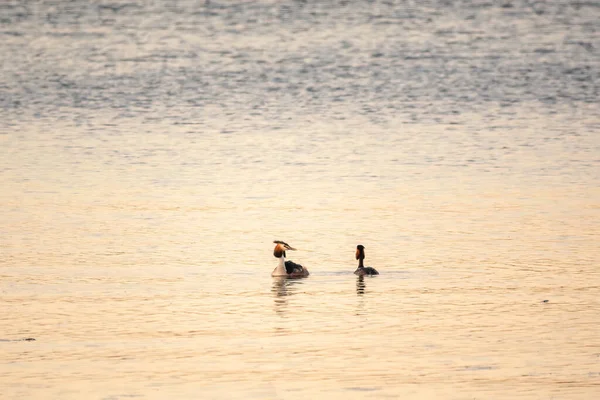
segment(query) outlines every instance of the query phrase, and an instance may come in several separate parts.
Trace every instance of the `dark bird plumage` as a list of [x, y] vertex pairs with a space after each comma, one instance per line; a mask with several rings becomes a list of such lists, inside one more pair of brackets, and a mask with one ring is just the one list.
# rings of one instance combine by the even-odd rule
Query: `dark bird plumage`
[[285, 261], [285, 265], [286, 271], [289, 274], [302, 274], [304, 270], [303, 266], [292, 261]]

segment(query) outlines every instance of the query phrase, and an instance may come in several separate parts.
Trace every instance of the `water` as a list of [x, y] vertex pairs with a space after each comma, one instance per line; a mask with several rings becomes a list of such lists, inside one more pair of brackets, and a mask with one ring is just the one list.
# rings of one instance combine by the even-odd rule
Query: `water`
[[[266, 398], [589, 399], [600, 393], [599, 278], [600, 191], [599, 6], [596, 2], [489, 2], [139, 1], [8, 2], [0, 3], [0, 197], [2, 224], [0, 239], [0, 390], [3, 398], [157, 398], [262, 399]], [[312, 271], [308, 279], [283, 281], [269, 277], [277, 262], [271, 252], [276, 238], [300, 249], [287, 255]], [[359, 280], [354, 275], [354, 249], [358, 243], [366, 245], [366, 264], [378, 268], [381, 276]]]

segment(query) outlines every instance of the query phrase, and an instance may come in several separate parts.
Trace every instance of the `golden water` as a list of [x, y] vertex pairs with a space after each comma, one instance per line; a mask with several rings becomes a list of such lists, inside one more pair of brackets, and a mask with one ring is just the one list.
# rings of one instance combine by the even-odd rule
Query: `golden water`
[[[0, 357], [0, 398], [13, 399], [233, 399], [361, 399], [366, 398], [471, 399], [595, 399], [600, 392], [600, 249], [600, 149], [595, 17], [598, 7], [549, 1], [541, 5], [425, 4], [293, 2], [156, 2], [143, 3], [44, 3], [12, 2], [2, 5], [1, 53], [6, 56], [0, 76]], [[308, 267], [311, 277], [295, 281], [270, 278], [277, 261], [271, 254], [275, 238], [299, 248], [287, 257]], [[356, 244], [366, 247], [366, 265], [376, 267], [382, 275], [361, 280], [354, 276]]]
[[[0, 385], [6, 398], [199, 398], [575, 398], [590, 399], [598, 390], [600, 367], [599, 314], [598, 189], [540, 178], [539, 184], [487, 180], [463, 166], [450, 175], [447, 167], [428, 167], [431, 176], [442, 173], [443, 179], [424, 179], [411, 164], [392, 160], [415, 157], [382, 137], [383, 143], [339, 141], [335, 131], [314, 133], [320, 140], [289, 132], [284, 143], [260, 133], [248, 133], [245, 139], [209, 134], [203, 139], [172, 141], [168, 135], [145, 133], [137, 143], [123, 142], [119, 136], [104, 142], [85, 139], [71, 141], [75, 150], [55, 150], [59, 133], [31, 131], [32, 140], [3, 140], [4, 153], [2, 268], [2, 340], [32, 337], [37, 340], [1, 342]], [[301, 281], [271, 279], [273, 239], [284, 239], [300, 249], [289, 258], [306, 265], [313, 275]], [[359, 243], [366, 245], [367, 263], [379, 269], [381, 276], [360, 280], [354, 276], [354, 247]], [[300, 152], [308, 139], [314, 147], [298, 158], [305, 164], [291, 167], [280, 159], [288, 146]], [[395, 182], [378, 187], [378, 183], [394, 174]], [[128, 154], [141, 164], [125, 166]], [[368, 165], [362, 172], [353, 168], [358, 161]], [[225, 156], [233, 148], [242, 148], [232, 157]]]

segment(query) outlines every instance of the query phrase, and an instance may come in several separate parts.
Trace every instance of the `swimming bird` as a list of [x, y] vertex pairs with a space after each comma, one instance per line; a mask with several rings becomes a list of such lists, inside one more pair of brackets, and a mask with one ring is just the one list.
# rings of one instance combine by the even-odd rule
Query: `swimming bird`
[[364, 265], [363, 261], [365, 257], [364, 246], [362, 245], [357, 245], [356, 255], [356, 259], [360, 261], [358, 267], [354, 273], [354, 274], [359, 276], [372, 275], [379, 275], [378, 271], [371, 267], [364, 267]]
[[281, 276], [293, 278], [298, 277], [305, 277], [309, 275], [308, 270], [301, 265], [293, 262], [285, 260], [286, 254], [286, 250], [297, 250], [286, 243], [282, 241], [275, 240], [274, 242], [276, 245], [273, 253], [275, 257], [279, 259], [278, 265], [273, 271], [271, 275], [274, 277], [281, 277]]

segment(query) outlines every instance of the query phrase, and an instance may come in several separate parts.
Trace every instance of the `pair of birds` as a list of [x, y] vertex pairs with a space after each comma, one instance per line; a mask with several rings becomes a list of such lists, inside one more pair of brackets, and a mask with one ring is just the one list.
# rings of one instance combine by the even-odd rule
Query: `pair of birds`
[[[272, 277], [288, 277], [292, 278], [301, 277], [305, 277], [309, 275], [308, 270], [303, 266], [292, 261], [285, 261], [286, 254], [286, 250], [297, 250], [281, 240], [273, 241], [276, 245], [274, 249], [274, 255], [279, 261], [278, 265], [272, 273]], [[365, 253], [363, 245], [357, 245], [356, 254], [356, 259], [359, 260], [359, 264], [354, 274], [359, 276], [372, 275], [379, 275], [378, 271], [371, 267], [365, 267], [364, 265]]]

